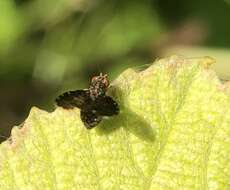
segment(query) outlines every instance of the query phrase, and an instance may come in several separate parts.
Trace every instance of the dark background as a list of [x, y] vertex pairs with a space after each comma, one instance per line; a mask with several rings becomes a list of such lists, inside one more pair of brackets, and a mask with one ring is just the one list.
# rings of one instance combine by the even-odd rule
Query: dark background
[[8, 137], [13, 126], [18, 125], [25, 120], [31, 107], [35, 106], [50, 111], [54, 110], [54, 100], [56, 96], [64, 91], [72, 89], [87, 88], [90, 77], [101, 72], [108, 73], [111, 80], [115, 78], [125, 69], [131, 67], [138, 69], [143, 68], [159, 57], [174, 53], [180, 54], [191, 57], [208, 55], [217, 59], [218, 64], [214, 67], [221, 79], [228, 80], [230, 75], [230, 56], [229, 52], [230, 44], [230, 0], [211, 0], [207, 1], [193, 0], [184, 1], [180, 0], [154, 0], [66, 0], [0, 0], [0, 129], [1, 141]]

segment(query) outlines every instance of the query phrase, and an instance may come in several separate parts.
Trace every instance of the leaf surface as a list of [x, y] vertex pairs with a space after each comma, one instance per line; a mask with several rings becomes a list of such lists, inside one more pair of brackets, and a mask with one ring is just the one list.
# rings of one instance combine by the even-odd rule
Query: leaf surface
[[105, 118], [100, 125], [91, 130], [87, 130], [81, 122], [78, 109], [68, 110], [57, 108], [52, 114], [34, 107], [22, 127], [13, 127], [11, 138], [0, 145], [0, 189], [9, 190], [37, 190], [41, 188], [45, 190], [86, 189], [115, 190], [119, 189], [130, 190], [169, 190], [188, 189], [195, 190], [224, 190], [230, 189], [230, 116], [229, 85], [221, 83], [213, 71], [209, 68], [213, 60], [209, 57], [188, 59], [176, 56], [158, 60], [146, 70], [139, 72], [129, 69], [120, 75], [112, 84], [109, 93], [120, 105], [120, 115], [112, 117]]

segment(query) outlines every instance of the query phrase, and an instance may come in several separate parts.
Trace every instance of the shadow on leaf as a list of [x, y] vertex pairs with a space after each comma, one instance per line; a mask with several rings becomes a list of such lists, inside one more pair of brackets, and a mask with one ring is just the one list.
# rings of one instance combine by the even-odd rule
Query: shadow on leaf
[[155, 139], [155, 133], [153, 129], [149, 123], [139, 115], [130, 110], [125, 107], [124, 108], [124, 103], [125, 99], [122, 95], [121, 90], [116, 88], [117, 89], [113, 90], [111, 96], [119, 103], [120, 111], [119, 115], [107, 118], [104, 118], [100, 125], [97, 129], [96, 129], [100, 136], [101, 135], [108, 134], [113, 132], [123, 127], [123, 129], [128, 131], [128, 132], [133, 134], [139, 138], [145, 141], [153, 143]]

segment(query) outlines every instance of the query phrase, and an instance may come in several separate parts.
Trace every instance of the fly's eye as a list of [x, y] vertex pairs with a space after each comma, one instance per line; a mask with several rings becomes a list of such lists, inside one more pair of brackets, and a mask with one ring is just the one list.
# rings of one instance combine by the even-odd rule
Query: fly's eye
[[92, 76], [91, 82], [97, 81], [98, 80], [98, 76], [94, 76], [93, 78]]
[[101, 76], [101, 80], [103, 84], [106, 88], [109, 86], [109, 81], [107, 77], [107, 74], [103, 75], [101, 73], [100, 78]]
[[109, 82], [107, 78], [105, 77], [103, 81], [103, 83], [106, 87], [106, 89], [109, 85]]

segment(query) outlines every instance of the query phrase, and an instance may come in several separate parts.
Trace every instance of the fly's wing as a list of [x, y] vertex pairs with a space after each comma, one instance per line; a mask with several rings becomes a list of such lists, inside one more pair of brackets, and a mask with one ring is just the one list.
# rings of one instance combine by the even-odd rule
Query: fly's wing
[[99, 97], [94, 101], [93, 110], [95, 110], [98, 115], [103, 116], [108, 116], [117, 115], [119, 112], [119, 108], [117, 102], [112, 99], [111, 97], [107, 96], [102, 96], [100, 97]]
[[97, 124], [101, 122], [102, 118], [102, 117], [98, 115], [95, 111], [95, 110], [82, 109], [80, 113], [80, 116], [82, 121], [87, 129], [90, 129], [96, 126]]
[[89, 101], [89, 91], [87, 90], [78, 90], [74, 91], [70, 91], [66, 92], [61, 95], [57, 97], [55, 101], [56, 101], [57, 105], [62, 107], [66, 109], [71, 109], [75, 107], [77, 107], [81, 109], [86, 103], [87, 105], [87, 101]]

